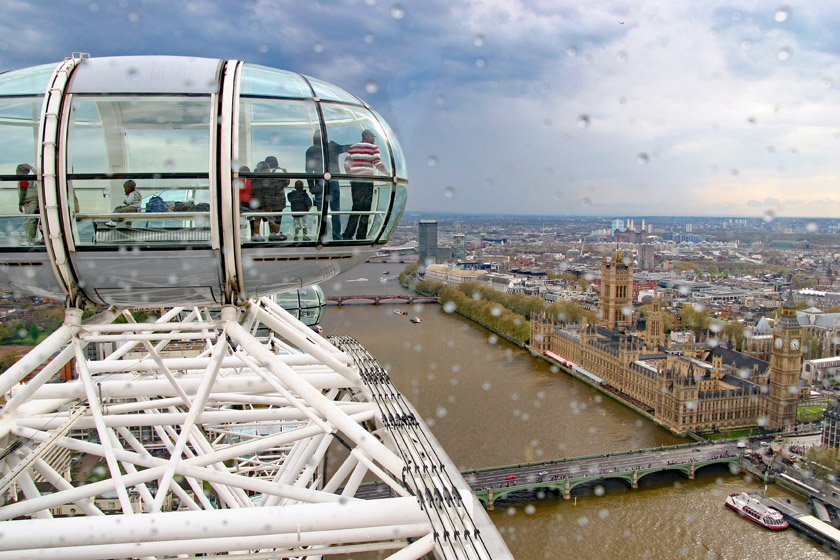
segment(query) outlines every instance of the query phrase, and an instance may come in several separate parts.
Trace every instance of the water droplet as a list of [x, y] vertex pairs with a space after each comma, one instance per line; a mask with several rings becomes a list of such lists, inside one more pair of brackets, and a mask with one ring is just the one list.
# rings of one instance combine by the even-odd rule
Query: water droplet
[[583, 527], [589, 524], [589, 520], [587, 516], [582, 516], [577, 519], [577, 521], [578, 525], [582, 527]]
[[444, 302], [443, 308], [446, 313], [453, 313], [456, 309], [456, 305], [453, 301], [449, 301], [445, 303]]
[[492, 387], [491, 383], [489, 382], [486, 382], [482, 383], [482, 389], [485, 391], [489, 391]]
[[269, 52], [269, 48], [267, 44], [261, 44], [259, 47], [259, 51], [261, 54], [265, 54]]
[[399, 20], [404, 18], [406, 14], [405, 8], [402, 4], [398, 3], [392, 6], [390, 12], [392, 18]]
[[590, 198], [588, 197], [583, 197], [581, 200], [581, 202], [582, 206], [586, 207], [591, 206], [592, 202]]
[[435, 99], [435, 103], [439, 106], [443, 106], [446, 102], [446, 98], [442, 95], [438, 95]]
[[129, 21], [133, 23], [136, 23], [138, 20], [139, 22], [139, 15], [135, 12], [131, 12], [129, 15]]
[[719, 30], [716, 28], [711, 28], [708, 32], [707, 34], [710, 40], [715, 40], [717, 39], [719, 34]]
[[547, 175], [549, 175], [553, 174], [553, 169], [550, 167], [546, 167], [545, 171]]
[[437, 157], [433, 155], [431, 155], [427, 157], [426, 162], [429, 167], [437, 167], [439, 162], [438, 161]]
[[776, 12], [774, 16], [775, 21], [781, 23], [787, 21], [791, 15], [791, 11], [790, 7], [786, 6], [781, 6]]
[[438, 418], [442, 418], [446, 416], [447, 412], [446, 408], [438, 406], [436, 411], [436, 415]]
[[813, 233], [818, 231], [818, 225], [817, 223], [813, 221], [809, 221], [806, 225], [806, 229], [809, 233]]
[[751, 41], [747, 40], [743, 40], [745, 41], [742, 41], [740, 46], [742, 50], [746, 51], [751, 49], [752, 45]]
[[89, 9], [93, 12], [98, 12], [100, 9], [99, 3], [93, 2], [89, 5]]
[[450, 199], [452, 199], [455, 195], [455, 188], [451, 186], [446, 186], [444, 189], [444, 194], [445, 198]]
[[475, 61], [475, 66], [478, 68], [484, 68], [486, 64], [486, 62], [484, 58], [477, 58]]
[[484, 35], [479, 33], [480, 34], [476, 34], [473, 38], [473, 45], [478, 48], [484, 47], [486, 42], [485, 37]]
[[636, 157], [636, 163], [641, 166], [643, 166], [648, 164], [650, 159], [647, 153], [641, 152], [643, 153], [639, 153]]
[[762, 218], [765, 223], [769, 223], [773, 221], [775, 218], [775, 212], [771, 209], [767, 209], [769, 210], [766, 210]]
[[778, 60], [783, 61], [787, 61], [792, 55], [792, 49], [786, 46], [781, 48], [777, 54]]
[[591, 120], [588, 114], [580, 114], [577, 119], [577, 126], [582, 129], [589, 128]]
[[603, 496], [605, 492], [605, 491], [604, 487], [600, 485], [596, 485], [594, 489], [594, 492], [596, 496]]
[[365, 3], [369, 6], [374, 6], [377, 4], [377, 0], [365, 0]]
[[370, 44], [374, 42], [374, 35], [370, 33], [366, 33], [363, 37], [363, 41], [367, 44]]
[[552, 120], [549, 118], [545, 118], [543, 122], [545, 126], [552, 126]]
[[317, 42], [315, 43], [314, 43], [312, 48], [315, 53], [321, 53], [324, 51], [324, 47], [322, 43], [321, 42]]
[[755, 128], [757, 123], [757, 121], [755, 117], [749, 117], [747, 120], [747, 127], [751, 129]]
[[734, 168], [730, 170], [730, 174], [733, 176], [735, 176], [739, 175], [740, 171], [736, 168]]
[[365, 91], [370, 94], [374, 94], [378, 92], [379, 90], [379, 83], [373, 80], [368, 80], [365, 84]]
[[628, 55], [624, 50], [620, 51], [616, 54], [616, 58], [619, 62], [623, 62], [627, 61], [628, 57]]
[[577, 54], [578, 52], [576, 47], [572, 46], [571, 46], [566, 49], [566, 54], [568, 58], [573, 58], [578, 55]]

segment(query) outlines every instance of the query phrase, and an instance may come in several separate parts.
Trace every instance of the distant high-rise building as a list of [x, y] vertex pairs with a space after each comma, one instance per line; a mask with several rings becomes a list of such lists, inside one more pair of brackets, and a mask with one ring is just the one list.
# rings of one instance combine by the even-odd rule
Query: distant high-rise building
[[625, 231], [625, 224], [624, 220], [620, 219], [616, 219], [612, 221], [611, 233], [614, 233], [617, 229], [620, 233]]
[[693, 231], [693, 227], [692, 224], [685, 224], [685, 231], [686, 233], [690, 233]]
[[465, 235], [461, 233], [456, 233], [453, 238], [453, 256], [454, 260], [459, 261], [465, 260], [466, 256], [466, 246]]
[[419, 221], [418, 230], [418, 250], [419, 256], [418, 261], [420, 270], [424, 271], [426, 265], [437, 263], [438, 242], [437, 231], [437, 221], [424, 219]]
[[639, 265], [641, 270], [653, 270], [655, 267], [655, 254], [654, 245], [650, 244], [643, 244], [638, 246], [638, 257]]
[[635, 231], [635, 224], [634, 219], [628, 219], [626, 222], [626, 230], [633, 231]]

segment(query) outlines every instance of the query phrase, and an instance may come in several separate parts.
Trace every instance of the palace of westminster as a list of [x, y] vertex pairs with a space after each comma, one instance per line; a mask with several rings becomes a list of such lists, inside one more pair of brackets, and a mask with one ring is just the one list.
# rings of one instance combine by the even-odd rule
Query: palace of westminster
[[654, 301], [653, 310], [634, 324], [625, 310], [632, 309], [633, 266], [625, 262], [619, 250], [601, 265], [600, 319], [598, 324], [562, 325], [545, 316], [531, 318], [531, 349], [598, 383], [647, 414], [655, 421], [676, 434], [709, 430], [760, 426], [770, 430], [779, 430], [795, 423], [800, 392], [800, 373], [802, 365], [802, 329], [796, 317], [796, 307], [791, 293], [782, 306], [781, 315], [774, 328], [772, 354], [769, 362], [719, 346], [712, 348], [687, 346], [678, 351], [666, 346], [663, 315], [658, 299]]

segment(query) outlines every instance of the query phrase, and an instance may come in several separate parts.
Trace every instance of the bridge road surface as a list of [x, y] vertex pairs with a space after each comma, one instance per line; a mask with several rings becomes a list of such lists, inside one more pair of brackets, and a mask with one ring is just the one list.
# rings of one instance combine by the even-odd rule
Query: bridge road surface
[[[684, 468], [690, 465], [720, 459], [739, 457], [742, 451], [735, 442], [712, 444], [701, 444], [679, 447], [655, 448], [608, 454], [593, 457], [575, 458], [466, 471], [462, 473], [474, 493], [498, 488], [510, 488], [520, 486], [524, 489], [543, 482], [548, 486], [556, 486], [558, 481], [591, 477], [595, 480], [610, 478], [610, 474], [630, 473], [634, 471], [652, 471]], [[389, 496], [389, 489], [382, 484], [361, 486], [355, 496], [359, 498], [374, 499]]]

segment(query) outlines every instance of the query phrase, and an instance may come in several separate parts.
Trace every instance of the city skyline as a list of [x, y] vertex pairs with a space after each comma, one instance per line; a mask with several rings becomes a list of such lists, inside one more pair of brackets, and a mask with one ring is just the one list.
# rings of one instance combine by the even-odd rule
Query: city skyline
[[78, 50], [101, 56], [169, 54], [237, 59], [300, 72], [340, 85], [377, 107], [396, 131], [407, 155], [411, 188], [407, 210], [427, 213], [445, 208], [464, 213], [629, 216], [646, 215], [653, 204], [660, 216], [701, 215], [735, 217], [828, 217], [840, 215], [836, 154], [840, 137], [839, 59], [835, 29], [840, 21], [840, 7], [799, 2], [756, 5], [748, 2], [654, 3], [639, 7], [627, 1], [603, 1], [583, 7], [576, 3], [490, 2], [386, 2], [374, 0], [305, 4], [264, 0], [237, 5], [214, 1], [167, 4], [129, 2], [103, 3], [66, 0], [47, 4], [14, 3], [7, 5], [6, 41], [0, 50], [0, 71], [58, 61]]

